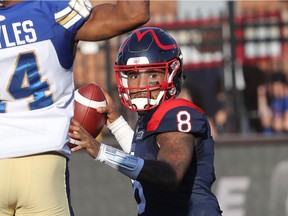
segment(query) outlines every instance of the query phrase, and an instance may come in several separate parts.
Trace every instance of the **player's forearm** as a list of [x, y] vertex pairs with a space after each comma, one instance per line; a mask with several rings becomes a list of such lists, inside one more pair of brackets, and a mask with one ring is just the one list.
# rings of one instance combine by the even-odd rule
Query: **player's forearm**
[[168, 191], [174, 191], [177, 187], [180, 182], [177, 182], [176, 174], [173, 169], [168, 163], [160, 161], [146, 160], [144, 161], [142, 158], [131, 155], [122, 151], [111, 146], [106, 145], [102, 143], [98, 154], [95, 160], [103, 163], [117, 170], [132, 179], [137, 180], [141, 182], [145, 182], [156, 186]]
[[[128, 32], [141, 26], [148, 22], [150, 18], [150, 1], [148, 0], [139, 0], [135, 1], [127, 0], [128, 1], [118, 0], [111, 14], [108, 15], [112, 18], [104, 20], [106, 21], [105, 26], [106, 26], [105, 31], [107, 31], [106, 35], [110, 38], [115, 36], [118, 35]], [[109, 28], [106, 27], [109, 26]]]
[[95, 160], [103, 163], [117, 170], [132, 179], [137, 179], [138, 176], [144, 164], [144, 160], [138, 157], [136, 157], [111, 146], [106, 145], [102, 143], [101, 143], [100, 147], [99, 152]]
[[121, 12], [121, 16], [120, 17], [125, 21], [129, 23], [131, 23], [131, 28], [136, 28], [148, 22], [150, 18], [150, 1], [148, 0], [141, 0], [133, 1], [129, 0], [125, 1], [119, 0], [121, 1], [117, 1], [116, 8], [118, 9], [116, 10]]
[[120, 116], [117, 120], [107, 126], [115, 137], [117, 141], [123, 150], [125, 152], [129, 153], [131, 149], [132, 142], [134, 134], [134, 132], [122, 116]]
[[78, 31], [75, 40], [93, 41], [97, 41], [109, 39], [116, 36], [130, 31], [144, 24], [149, 21], [150, 17], [150, 5], [149, 1], [145, 0], [141, 0], [133, 1], [130, 0], [126, 1], [119, 0], [115, 5], [113, 4], [107, 3], [96, 5], [92, 10], [90, 17]]
[[172, 191], [176, 190], [180, 182], [177, 181], [176, 173], [171, 166], [167, 163], [163, 161], [151, 160], [145, 160], [144, 165], [142, 169], [137, 178], [138, 181], [143, 182], [145, 182], [154, 185], [167, 191]]

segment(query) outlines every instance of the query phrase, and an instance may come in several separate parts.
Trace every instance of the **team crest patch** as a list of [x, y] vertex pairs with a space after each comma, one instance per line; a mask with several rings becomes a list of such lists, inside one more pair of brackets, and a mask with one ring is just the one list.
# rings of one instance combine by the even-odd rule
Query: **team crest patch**
[[137, 58], [133, 58], [134, 64], [138, 64], [140, 62], [140, 58], [136, 57]]
[[137, 140], [142, 139], [144, 132], [145, 131], [138, 131], [136, 137]]

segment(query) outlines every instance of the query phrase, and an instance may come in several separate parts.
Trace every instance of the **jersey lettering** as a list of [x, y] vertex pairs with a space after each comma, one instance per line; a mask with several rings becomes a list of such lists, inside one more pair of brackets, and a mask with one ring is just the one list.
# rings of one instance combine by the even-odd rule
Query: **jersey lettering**
[[179, 113], [178, 111], [177, 118], [177, 122], [178, 122], [177, 126], [179, 131], [182, 132], [188, 132], [192, 129], [191, 122], [191, 116], [189, 112], [185, 111], [180, 111]]
[[[146, 204], [146, 200], [143, 192], [143, 188], [140, 182], [139, 182], [135, 180], [131, 179], [132, 185], [133, 183], [134, 196], [138, 206], [138, 213], [141, 214], [145, 211]], [[135, 155], [135, 143], [132, 143], [131, 151], [130, 153], [131, 155]]]
[[[33, 22], [30, 20], [25, 20], [27, 21], [11, 23], [11, 26], [4, 25], [0, 25], [0, 39], [3, 38], [3, 40], [0, 40], [0, 48], [5, 47], [12, 47], [29, 43], [32, 43], [37, 41], [37, 37]], [[11, 35], [9, 30], [13, 31], [12, 32], [12, 35]]]
[[146, 204], [146, 200], [143, 192], [143, 188], [141, 184], [137, 181], [131, 180], [134, 186], [133, 188], [134, 190], [134, 196], [136, 201], [138, 205], [138, 213], [141, 214], [145, 211]]

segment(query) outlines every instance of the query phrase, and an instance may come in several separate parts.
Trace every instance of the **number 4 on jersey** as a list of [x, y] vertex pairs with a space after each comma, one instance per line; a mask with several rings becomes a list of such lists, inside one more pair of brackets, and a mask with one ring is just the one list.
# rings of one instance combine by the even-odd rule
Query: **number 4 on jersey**
[[[46, 107], [53, 103], [52, 97], [52, 93], [49, 89], [48, 81], [42, 81], [41, 76], [37, 62], [37, 59], [34, 52], [29, 52], [27, 53], [23, 53], [19, 54], [17, 62], [9, 83], [7, 90], [10, 94], [15, 100], [20, 99], [27, 98], [26, 102], [29, 110], [34, 110]], [[0, 112], [6, 112], [6, 103], [1, 101], [0, 106]]]

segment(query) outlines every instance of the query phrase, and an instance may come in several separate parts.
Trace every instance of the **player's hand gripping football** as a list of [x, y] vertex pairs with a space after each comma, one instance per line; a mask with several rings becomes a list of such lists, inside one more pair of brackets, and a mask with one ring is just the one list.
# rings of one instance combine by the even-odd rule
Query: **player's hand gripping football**
[[79, 122], [78, 122], [74, 119], [72, 119], [72, 121], [70, 125], [70, 130], [74, 132], [69, 132], [69, 136], [74, 139], [80, 140], [81, 142], [80, 144], [75, 147], [74, 147], [70, 150], [73, 152], [75, 152], [82, 149], [86, 149], [87, 153], [92, 157], [95, 159], [98, 154], [100, 146], [100, 143], [95, 140], [80, 124]]
[[116, 106], [113, 101], [112, 97], [103, 89], [102, 90], [106, 99], [107, 105], [106, 107], [101, 107], [97, 108], [97, 111], [100, 113], [106, 113], [107, 117], [106, 125], [108, 125], [115, 121], [116, 120], [120, 117], [120, 115], [116, 107]]

